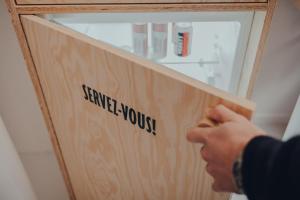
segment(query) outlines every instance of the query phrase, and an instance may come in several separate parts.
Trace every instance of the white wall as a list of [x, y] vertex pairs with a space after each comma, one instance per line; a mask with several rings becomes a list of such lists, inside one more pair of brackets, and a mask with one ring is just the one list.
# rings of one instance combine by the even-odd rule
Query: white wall
[[[257, 103], [257, 110], [254, 118], [254, 122], [275, 137], [281, 137], [286, 127], [297, 100], [297, 98], [300, 93], [300, 15], [300, 11], [296, 8], [291, 0], [279, 0], [278, 6], [274, 14], [270, 32], [268, 38], [264, 55], [262, 61], [262, 69], [256, 82], [252, 99]], [[234, 195], [231, 200], [246, 200], [245, 196], [241, 195]]]
[[285, 141], [289, 139], [298, 135], [300, 135], [300, 122], [299, 124], [300, 117], [300, 94], [297, 101], [297, 102], [290, 119], [287, 127], [284, 134], [283, 140]]
[[[56, 161], [50, 143], [47, 132], [27, 71], [7, 12], [3, 0], [0, 4], [0, 112], [14, 142], [35, 189], [39, 199], [46, 200], [67, 200], [67, 195], [66, 190]], [[278, 136], [282, 134], [284, 130], [295, 103], [300, 90], [300, 20], [300, 10], [296, 10], [292, 5], [290, 0], [280, 0], [278, 9], [276, 10], [269, 37], [265, 54], [262, 63], [263, 68], [258, 78], [254, 92], [253, 99], [257, 104], [257, 110], [255, 118], [255, 122], [273, 134]]]
[[67, 195], [63, 180], [59, 170], [57, 162], [54, 157], [52, 147], [49, 139], [47, 130], [41, 114], [29, 75], [27, 72], [25, 64], [12, 26], [10, 20], [4, 1], [0, 1], [0, 113], [19, 154], [39, 199], [44, 200], [63, 200], [67, 199]]
[[292, 0], [279, 0], [278, 8], [276, 10], [273, 19], [270, 32], [266, 46], [266, 50], [262, 60], [262, 69], [260, 73], [254, 89], [253, 99], [257, 104], [257, 111], [254, 119], [256, 123], [265, 128], [277, 136], [283, 133], [300, 92], [300, 11], [294, 5]]
[[[0, 173], [0, 199], [7, 200], [37, 200], [37, 199], [27, 174], [21, 161], [18, 155], [14, 145], [0, 116]], [[14, 189], [17, 188], [17, 190]]]

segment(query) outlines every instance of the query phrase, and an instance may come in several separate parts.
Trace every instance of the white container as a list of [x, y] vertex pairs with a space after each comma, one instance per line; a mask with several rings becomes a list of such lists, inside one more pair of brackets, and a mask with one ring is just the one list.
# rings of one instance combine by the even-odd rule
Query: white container
[[193, 30], [192, 23], [175, 23], [174, 32], [174, 52], [177, 56], [184, 57], [188, 56], [191, 53], [192, 37]]
[[148, 53], [148, 24], [146, 23], [135, 23], [133, 24], [132, 25], [133, 45], [133, 49], [134, 53], [140, 56], [142, 56], [147, 57]]
[[176, 38], [175, 27], [176, 23], [174, 22], [172, 22], [172, 42], [175, 43], [175, 36]]
[[166, 23], [153, 23], [152, 26], [152, 41], [153, 53], [152, 58], [155, 59], [161, 59], [167, 56], [167, 50], [168, 32], [168, 24]]

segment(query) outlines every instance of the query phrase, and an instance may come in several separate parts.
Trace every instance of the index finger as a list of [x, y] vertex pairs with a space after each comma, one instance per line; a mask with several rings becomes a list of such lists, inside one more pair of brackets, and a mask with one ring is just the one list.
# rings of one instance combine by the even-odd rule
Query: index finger
[[239, 121], [241, 117], [241, 116], [230, 109], [226, 107], [225, 106], [220, 104], [213, 108], [208, 111], [207, 117], [220, 123], [224, 123], [230, 121]]
[[187, 132], [187, 140], [194, 143], [201, 143], [206, 144], [207, 140], [207, 136], [211, 131], [212, 128], [206, 128], [197, 127], [193, 128]]

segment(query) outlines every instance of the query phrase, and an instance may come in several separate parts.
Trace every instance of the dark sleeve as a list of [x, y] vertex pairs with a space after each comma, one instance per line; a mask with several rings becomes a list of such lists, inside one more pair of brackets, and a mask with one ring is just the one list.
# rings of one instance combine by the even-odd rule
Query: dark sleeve
[[300, 200], [300, 136], [293, 138], [286, 142], [282, 142], [267, 136], [260, 136], [251, 140], [244, 150], [242, 166], [242, 175], [243, 189], [250, 200]]

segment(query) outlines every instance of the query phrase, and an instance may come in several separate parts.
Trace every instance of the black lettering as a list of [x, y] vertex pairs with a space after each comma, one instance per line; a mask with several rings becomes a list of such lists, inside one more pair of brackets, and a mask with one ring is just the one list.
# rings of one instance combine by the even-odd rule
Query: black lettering
[[117, 100], [110, 97], [96, 90], [89, 87], [84, 84], [82, 84], [82, 88], [84, 93], [84, 99], [88, 100], [96, 105], [103, 108], [105, 110], [107, 105], [107, 111], [114, 114], [115, 116], [119, 116], [119, 113], [122, 113], [125, 121], [129, 121], [134, 125], [138, 124], [138, 127], [143, 130], [145, 130], [149, 133], [156, 135], [156, 120], [151, 118], [151, 117], [145, 115], [144, 113], [135, 111], [134, 109], [122, 103], [121, 104], [121, 110], [120, 108]]
[[87, 101], [88, 99], [88, 95], [86, 89], [86, 87], [83, 83], [82, 87], [85, 95], [84, 97]]
[[135, 125], [136, 123], [136, 113], [131, 107], [129, 110], [129, 116], [131, 123]]
[[88, 88], [88, 95], [90, 102], [94, 103], [92, 99], [92, 91], [91, 93], [92, 89], [90, 87], [86, 87]]
[[98, 92], [95, 90], [93, 90], [94, 101], [96, 101], [94, 103], [99, 106], [100, 106], [98, 95]]
[[156, 129], [156, 120], [154, 119], [152, 119], [152, 126], [153, 130], [152, 131], [153, 135], [156, 135], [156, 131], [155, 133]]
[[142, 129], [146, 128], [145, 127], [145, 115], [142, 113], [138, 112], [138, 126]]
[[117, 116], [118, 116], [117, 109], [117, 101], [114, 99], [112, 99], [113, 103], [113, 106], [114, 110], [113, 108], [113, 113]]
[[107, 96], [106, 95], [107, 103], [108, 111], [112, 113], [114, 112], [111, 110], [111, 104], [112, 106], [111, 102], [111, 98]]
[[128, 106], [125, 105], [121, 103], [122, 112], [124, 117], [124, 120], [127, 120], [128, 114]]
[[152, 131], [151, 126], [151, 118], [150, 117], [146, 117], [147, 129], [145, 130], [149, 133], [153, 132]]
[[105, 101], [106, 97], [103, 93], [102, 95], [99, 91], [99, 97], [101, 105], [103, 108], [104, 110], [106, 106], [104, 105], [106, 105]]

